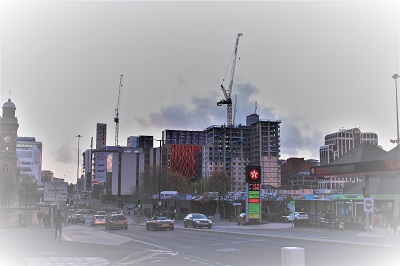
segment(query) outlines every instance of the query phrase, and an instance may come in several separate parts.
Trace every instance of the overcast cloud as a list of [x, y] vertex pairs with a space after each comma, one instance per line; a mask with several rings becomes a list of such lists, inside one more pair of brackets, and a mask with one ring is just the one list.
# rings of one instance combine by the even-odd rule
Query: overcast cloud
[[120, 74], [124, 75], [120, 106], [119, 145], [125, 145], [128, 136], [151, 135], [159, 139], [164, 129], [202, 130], [211, 125], [226, 124], [226, 106], [217, 107], [216, 102], [223, 98], [220, 88], [221, 83], [228, 88], [230, 72], [229, 66], [237, 33], [244, 33], [240, 40], [232, 97], [237, 94], [237, 110], [235, 122], [245, 124], [245, 117], [253, 113], [257, 102], [257, 111], [261, 119], [281, 120], [281, 158], [293, 156], [319, 160], [319, 147], [324, 144], [324, 136], [340, 129], [359, 127], [362, 132], [376, 132], [379, 137], [379, 143], [386, 151], [395, 147], [389, 141], [396, 138], [395, 85], [391, 76], [399, 71], [399, 1], [393, 1], [203, 1], [195, 2], [189, 1], [97, 1], [1, 1], [1, 103], [7, 102], [10, 89], [20, 126], [18, 136], [33, 136], [43, 143], [43, 169], [53, 171], [57, 177], [65, 177], [68, 182], [75, 182], [77, 166], [77, 134], [81, 135], [80, 150], [89, 149], [91, 138], [95, 137], [96, 123], [108, 123], [107, 145], [114, 145], [115, 124], [114, 120]]

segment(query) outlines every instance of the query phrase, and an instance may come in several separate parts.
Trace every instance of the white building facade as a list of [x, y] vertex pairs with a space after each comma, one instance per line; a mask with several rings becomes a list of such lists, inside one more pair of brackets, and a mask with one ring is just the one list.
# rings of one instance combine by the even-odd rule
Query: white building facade
[[35, 137], [17, 137], [17, 146], [16, 151], [18, 160], [18, 164], [19, 174], [28, 176], [33, 177], [36, 179], [39, 185], [42, 185], [41, 173], [42, 169], [42, 142], [36, 141]]
[[320, 147], [320, 164], [325, 165], [329, 164], [340, 157], [361, 144], [365, 142], [368, 142], [374, 145], [378, 146], [378, 134], [371, 132], [363, 132], [358, 128], [353, 128], [351, 129], [341, 129], [337, 132], [331, 133], [325, 136], [325, 141], [324, 145]]

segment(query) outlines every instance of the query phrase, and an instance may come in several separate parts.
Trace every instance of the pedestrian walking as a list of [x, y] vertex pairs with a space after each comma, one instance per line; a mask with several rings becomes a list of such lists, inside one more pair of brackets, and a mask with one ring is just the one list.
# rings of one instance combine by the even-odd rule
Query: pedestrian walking
[[39, 226], [41, 225], [41, 222], [43, 215], [41, 211], [40, 210], [37, 214], [37, 215]]
[[394, 235], [397, 235], [397, 227], [398, 225], [397, 220], [394, 214], [392, 214], [387, 217], [388, 229], [388, 233], [389, 235], [391, 230], [395, 231], [394, 232]]
[[59, 233], [59, 240], [61, 240], [62, 236], [62, 231], [63, 221], [64, 219], [59, 209], [58, 208], [55, 218], [54, 223], [55, 221], [55, 240], [57, 240], [57, 237]]

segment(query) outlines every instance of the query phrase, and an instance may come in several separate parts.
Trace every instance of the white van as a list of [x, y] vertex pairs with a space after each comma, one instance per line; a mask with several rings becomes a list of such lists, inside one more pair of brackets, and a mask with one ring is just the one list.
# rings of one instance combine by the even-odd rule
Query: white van
[[177, 191], [162, 191], [160, 194], [160, 198], [163, 199], [172, 198], [170, 197], [175, 197], [179, 194], [178, 193]]

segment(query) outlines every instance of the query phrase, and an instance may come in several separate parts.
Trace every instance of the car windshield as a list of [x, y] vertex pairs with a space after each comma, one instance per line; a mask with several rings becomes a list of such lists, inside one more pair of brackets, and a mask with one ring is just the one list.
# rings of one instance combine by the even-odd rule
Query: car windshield
[[167, 217], [163, 216], [158, 216], [154, 217], [154, 220], [167, 220]]
[[194, 214], [193, 217], [195, 219], [207, 219], [207, 217], [205, 215], [201, 214]]
[[95, 215], [95, 219], [105, 219], [105, 216], [103, 215]]

